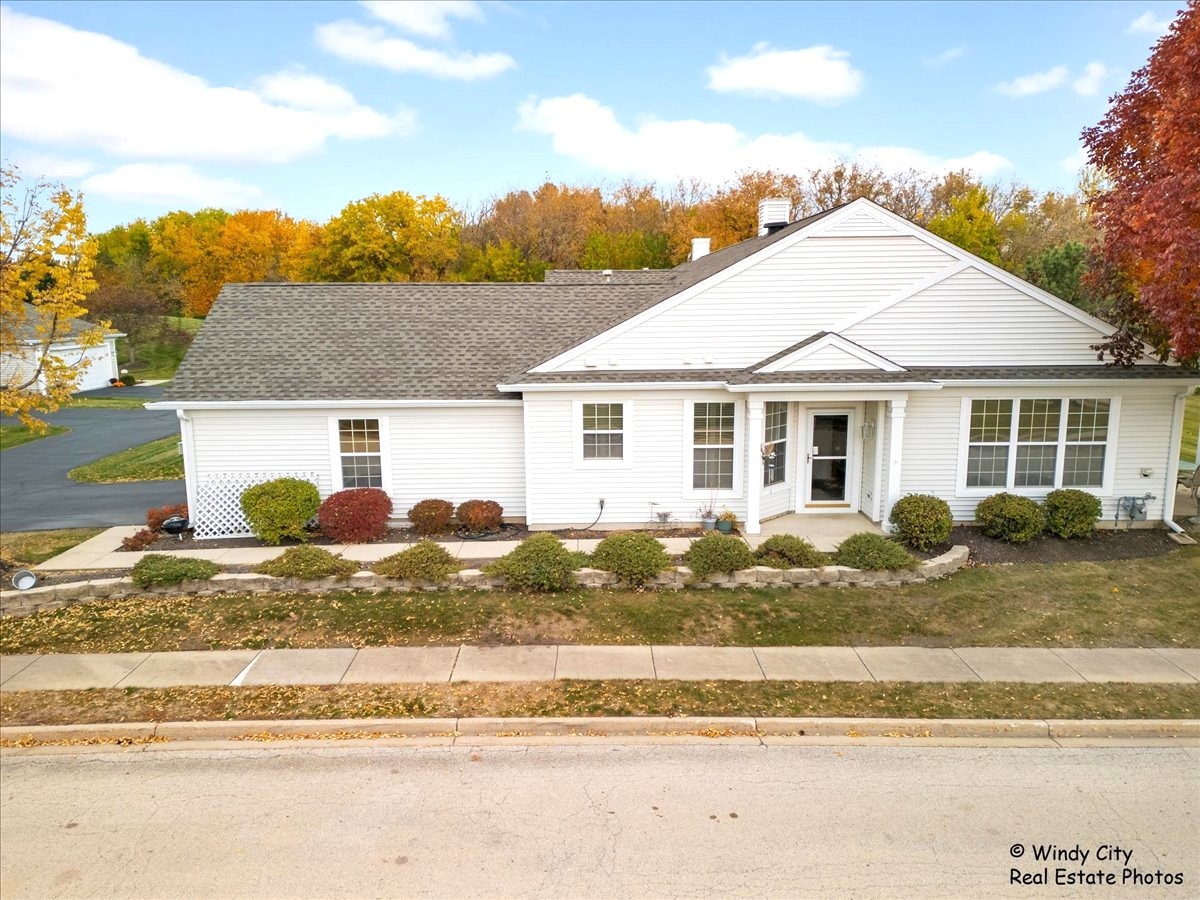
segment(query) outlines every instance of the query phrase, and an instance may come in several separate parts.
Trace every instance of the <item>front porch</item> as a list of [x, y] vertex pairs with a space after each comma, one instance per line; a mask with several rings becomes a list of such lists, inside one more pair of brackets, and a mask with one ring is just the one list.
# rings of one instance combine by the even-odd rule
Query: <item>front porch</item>
[[776, 517], [760, 523], [760, 533], [748, 533], [743, 536], [751, 548], [755, 549], [771, 536], [779, 534], [789, 534], [799, 536], [810, 542], [820, 552], [834, 552], [841, 541], [853, 534], [864, 532], [883, 534], [882, 529], [861, 513], [821, 514], [798, 514], [794, 513]]

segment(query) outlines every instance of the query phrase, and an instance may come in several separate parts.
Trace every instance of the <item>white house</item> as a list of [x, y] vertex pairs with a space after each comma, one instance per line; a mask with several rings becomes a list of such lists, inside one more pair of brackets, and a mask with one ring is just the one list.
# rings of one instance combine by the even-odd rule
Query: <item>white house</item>
[[[76, 391], [84, 391], [109, 386], [110, 380], [119, 376], [116, 340], [125, 334], [118, 332], [108, 332], [99, 345], [84, 348], [78, 341], [78, 335], [95, 327], [92, 323], [79, 319], [73, 319], [55, 332], [56, 339], [49, 345], [49, 353], [76, 370]], [[18, 334], [16, 353], [0, 352], [0, 384], [24, 384], [37, 370], [44, 339], [36, 335], [34, 322], [27, 319]], [[45, 379], [41, 374], [30, 388], [42, 393], [45, 389]]]
[[729, 508], [756, 534], [763, 520], [785, 514], [838, 513], [885, 523], [892, 503], [909, 492], [936, 493], [966, 522], [981, 498], [1003, 490], [1039, 497], [1062, 485], [1098, 494], [1110, 523], [1125, 497], [1144, 498], [1150, 520], [1171, 520], [1183, 401], [1200, 374], [1148, 360], [1126, 369], [1105, 366], [1090, 347], [1112, 332], [1110, 326], [865, 199], [789, 224], [787, 201], [763, 201], [759, 236], [713, 253], [697, 239], [692, 260], [669, 271], [551, 271], [543, 284], [262, 284], [226, 285], [159, 407], [176, 409], [181, 420], [189, 501], [200, 537], [245, 531], [236, 500], [246, 485], [283, 474], [312, 479], [324, 495], [347, 486], [378, 486], [389, 492], [401, 517], [420, 498], [494, 499], [533, 528], [643, 525], [660, 511], [693, 522], [702, 503]]

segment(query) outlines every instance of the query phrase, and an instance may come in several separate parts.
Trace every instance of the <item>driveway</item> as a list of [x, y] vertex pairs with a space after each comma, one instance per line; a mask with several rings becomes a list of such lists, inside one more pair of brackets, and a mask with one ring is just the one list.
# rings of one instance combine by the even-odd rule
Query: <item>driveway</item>
[[[136, 524], [143, 522], [148, 508], [187, 500], [183, 480], [119, 484], [80, 484], [67, 479], [67, 472], [78, 466], [168, 435], [178, 434], [178, 419], [173, 411], [150, 411], [142, 409], [67, 409], [45, 418], [52, 424], [66, 426], [72, 431], [3, 451], [0, 461], [0, 530], [11, 531]], [[107, 396], [136, 397], [150, 401], [161, 396], [163, 385], [118, 389], [104, 389], [82, 394], [88, 397]]]

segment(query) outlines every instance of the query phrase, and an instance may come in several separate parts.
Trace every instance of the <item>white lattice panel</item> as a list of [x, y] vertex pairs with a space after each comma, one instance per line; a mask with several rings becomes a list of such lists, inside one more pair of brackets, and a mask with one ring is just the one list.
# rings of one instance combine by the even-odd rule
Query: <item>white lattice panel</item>
[[193, 523], [195, 538], [208, 538], [247, 536], [252, 533], [241, 509], [240, 496], [249, 487], [279, 478], [288, 477], [307, 481], [319, 486], [318, 472], [274, 472], [270, 473], [231, 473], [208, 476], [198, 487], [198, 510]]

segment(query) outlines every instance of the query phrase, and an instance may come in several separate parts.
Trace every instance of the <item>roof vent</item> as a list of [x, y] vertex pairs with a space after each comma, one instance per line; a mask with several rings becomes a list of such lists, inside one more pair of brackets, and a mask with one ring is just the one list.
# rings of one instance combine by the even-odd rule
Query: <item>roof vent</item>
[[790, 223], [791, 215], [791, 207], [790, 200], [786, 198], [765, 198], [759, 201], [758, 212], [758, 236], [765, 236], [776, 232]]
[[613, 273], [613, 269], [605, 269], [601, 271], [605, 283], [610, 283], [612, 278]]
[[692, 239], [692, 247], [690, 259], [693, 261], [701, 258], [709, 254], [711, 249], [711, 239], [706, 237], [698, 237]]

